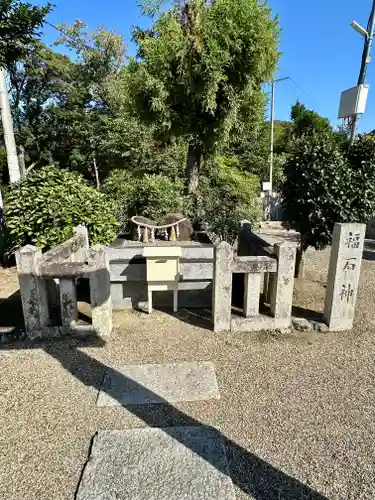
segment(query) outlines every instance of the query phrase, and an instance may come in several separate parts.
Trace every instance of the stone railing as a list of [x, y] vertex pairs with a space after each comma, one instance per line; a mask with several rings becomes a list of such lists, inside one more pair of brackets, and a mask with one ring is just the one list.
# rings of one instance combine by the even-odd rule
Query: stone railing
[[[238, 254], [229, 244], [223, 242], [215, 247], [213, 314], [214, 332], [229, 330], [236, 331], [268, 330], [288, 328], [291, 324], [292, 306], [296, 249], [296, 243], [279, 240], [272, 245], [266, 238], [252, 233], [250, 227], [245, 226], [240, 233]], [[244, 274], [244, 287], [242, 315], [232, 313], [232, 292], [233, 274]]]
[[[115, 308], [122, 309], [144, 306], [147, 298], [146, 266], [144, 256], [144, 248], [156, 244], [131, 242], [122, 247], [89, 247], [86, 227], [76, 227], [74, 236], [62, 244], [43, 254], [40, 248], [28, 245], [19, 250], [16, 255], [26, 332], [29, 338], [52, 337], [63, 335], [108, 335], [112, 328], [112, 298]], [[158, 242], [158, 246], [181, 246], [178, 288], [182, 306], [212, 307], [213, 329], [217, 332], [228, 330], [237, 331], [271, 330], [288, 328], [292, 322], [292, 308], [296, 254], [299, 238], [297, 234], [253, 233], [249, 224], [244, 222], [240, 231], [237, 250], [224, 241], [217, 245], [201, 244], [194, 242]], [[361, 224], [336, 224], [334, 229], [324, 311], [322, 315], [324, 323], [314, 322], [331, 330], [351, 329], [353, 323], [364, 242], [365, 226]], [[89, 280], [92, 324], [83, 324], [78, 321], [77, 294], [76, 286], [78, 278]]]
[[[30, 245], [23, 247], [16, 253], [17, 269], [19, 278], [26, 333], [29, 338], [50, 337], [56, 337], [62, 335], [85, 335], [89, 334], [108, 335], [112, 328], [112, 305], [110, 291], [109, 264], [104, 248], [100, 246], [89, 248], [87, 229], [82, 226], [78, 226], [73, 237], [60, 245], [43, 254], [40, 248]], [[80, 324], [78, 320], [76, 282], [78, 278], [89, 279], [92, 325]], [[52, 313], [55, 308], [59, 312], [56, 325]]]

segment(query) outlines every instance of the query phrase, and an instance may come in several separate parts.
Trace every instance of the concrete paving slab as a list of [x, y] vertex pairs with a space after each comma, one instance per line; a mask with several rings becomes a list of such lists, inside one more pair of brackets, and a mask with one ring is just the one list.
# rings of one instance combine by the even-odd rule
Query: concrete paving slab
[[77, 492], [76, 500], [227, 500], [235, 500], [234, 487], [229, 475], [228, 465], [222, 440], [219, 433], [212, 428], [200, 427], [176, 427], [164, 429], [149, 428], [123, 431], [103, 431], [98, 433], [94, 440], [90, 455]]
[[186, 363], [163, 364], [149, 364], [137, 366], [126, 366], [119, 370], [111, 370], [107, 372], [97, 399], [97, 406], [115, 406], [119, 405], [126, 406], [146, 404], [159, 404], [186, 401], [196, 401], [220, 398], [214, 366], [211, 362], [184, 362]]

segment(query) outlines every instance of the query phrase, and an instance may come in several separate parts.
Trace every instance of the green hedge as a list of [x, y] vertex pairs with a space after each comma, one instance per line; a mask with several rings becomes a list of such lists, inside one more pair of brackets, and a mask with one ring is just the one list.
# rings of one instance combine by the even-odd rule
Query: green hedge
[[213, 232], [223, 240], [233, 244], [236, 239], [240, 220], [247, 219], [255, 226], [260, 222], [262, 215], [262, 208], [258, 198], [260, 190], [259, 176], [242, 171], [238, 167], [238, 159], [234, 157], [215, 156], [205, 167], [205, 174], [200, 181], [199, 215], [205, 229]]
[[184, 194], [184, 184], [180, 181], [174, 181], [164, 175], [130, 173], [124, 170], [115, 170], [110, 173], [108, 178], [102, 187], [103, 192], [110, 196], [115, 203], [117, 208], [117, 217], [123, 228], [127, 227], [131, 216], [138, 215], [147, 217], [160, 223], [168, 213], [187, 213], [188, 209], [188, 202], [187, 198]]
[[27, 244], [33, 244], [46, 249], [54, 246], [71, 237], [75, 226], [82, 224], [87, 226], [91, 243], [97, 243], [108, 244], [116, 237], [118, 224], [115, 215], [115, 207], [108, 197], [88, 185], [84, 179], [78, 174], [53, 167], [45, 167], [32, 173], [18, 184], [13, 185], [7, 190], [4, 201], [6, 228], [6, 245], [7, 253], [12, 253], [18, 248]]

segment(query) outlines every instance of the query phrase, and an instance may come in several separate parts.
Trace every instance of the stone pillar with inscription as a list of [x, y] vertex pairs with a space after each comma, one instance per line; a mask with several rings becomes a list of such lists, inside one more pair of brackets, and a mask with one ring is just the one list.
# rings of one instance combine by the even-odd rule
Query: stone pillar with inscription
[[330, 260], [327, 283], [327, 288], [324, 311], [324, 319], [330, 330], [337, 331], [352, 329], [353, 324], [360, 273], [366, 226], [365, 224], [349, 223], [336, 223], [334, 228]]

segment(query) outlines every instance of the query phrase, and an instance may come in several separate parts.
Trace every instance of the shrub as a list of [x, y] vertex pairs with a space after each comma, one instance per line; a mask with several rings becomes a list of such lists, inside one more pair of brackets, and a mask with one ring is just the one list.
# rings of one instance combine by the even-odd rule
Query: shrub
[[169, 178], [162, 175], [151, 175], [145, 174], [139, 181], [137, 185], [134, 209], [137, 214], [161, 222], [168, 213], [187, 213], [188, 209], [188, 200], [184, 193], [184, 184], [180, 181], [173, 181]]
[[345, 213], [345, 218], [344, 222], [352, 222], [367, 223], [375, 217], [375, 192], [374, 188], [375, 182], [375, 138], [373, 134], [361, 135], [348, 150], [346, 157], [347, 162], [350, 167], [350, 179], [348, 191], [348, 197], [350, 197], [350, 210]]
[[333, 229], [335, 222], [366, 222], [374, 216], [375, 206], [375, 195], [373, 187], [375, 183], [375, 139], [364, 137], [359, 138], [346, 154], [339, 143], [332, 135], [317, 134], [304, 137], [296, 141], [294, 150], [287, 162], [285, 170], [286, 178], [283, 187], [284, 206], [287, 219], [292, 222], [292, 226], [301, 233], [302, 245], [302, 250], [306, 250], [308, 246], [313, 246], [317, 249], [321, 249], [331, 243]]
[[117, 220], [118, 220], [121, 232], [125, 230], [128, 224], [130, 218], [133, 214], [133, 207], [135, 202], [137, 181], [135, 174], [123, 169], [116, 169], [111, 171], [107, 179], [102, 185], [101, 190], [111, 199], [115, 206]]
[[237, 158], [216, 156], [208, 164], [206, 169], [207, 173], [205, 177], [201, 179], [200, 189], [201, 195], [199, 204], [200, 218], [205, 229], [213, 232], [221, 239], [233, 244], [237, 237], [240, 219], [248, 219], [256, 226], [261, 219], [262, 209], [258, 199], [259, 185], [259, 180], [258, 176], [239, 170]]
[[123, 228], [127, 225], [130, 218], [135, 215], [140, 215], [161, 222], [168, 213], [187, 213], [188, 209], [188, 200], [184, 193], [184, 184], [180, 181], [172, 181], [170, 178], [163, 175], [150, 174], [139, 175], [122, 170], [113, 170], [103, 185], [102, 190], [111, 197], [115, 203], [117, 208], [117, 217]]
[[117, 223], [113, 204], [106, 196], [88, 185], [79, 174], [51, 167], [45, 167], [37, 171], [32, 172], [26, 179], [10, 187], [6, 194], [4, 204], [6, 225], [7, 229], [6, 242], [8, 253], [26, 244], [34, 244], [45, 249], [52, 247], [71, 237], [74, 227], [81, 223], [87, 226], [91, 243], [110, 243], [117, 234]]

